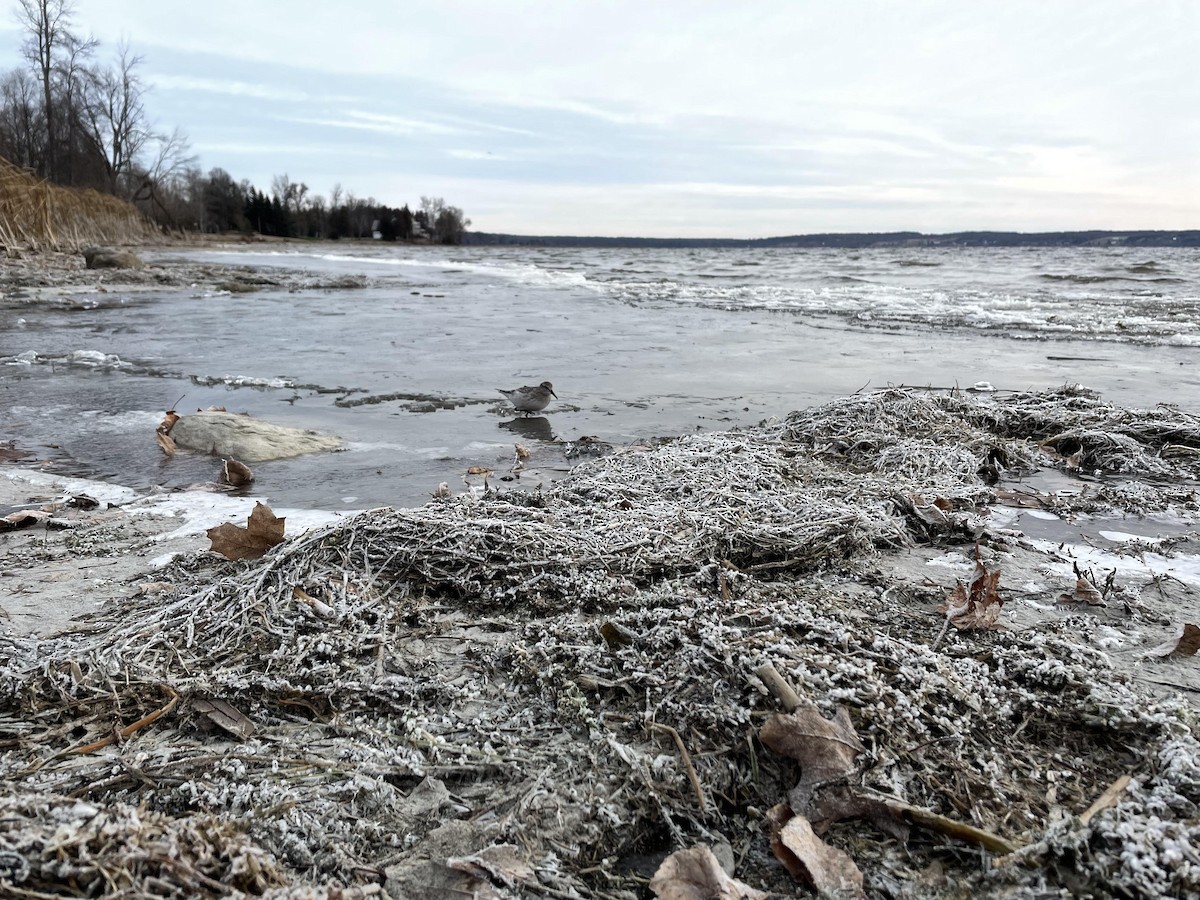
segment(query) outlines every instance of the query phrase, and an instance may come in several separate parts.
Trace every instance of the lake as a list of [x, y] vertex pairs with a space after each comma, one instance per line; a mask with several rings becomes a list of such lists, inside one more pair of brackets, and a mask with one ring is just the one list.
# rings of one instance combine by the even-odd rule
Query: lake
[[[1200, 413], [1200, 254], [1196, 250], [1128, 248], [620, 249], [358, 245], [324, 244], [245, 250], [147, 250], [150, 261], [186, 260], [367, 277], [364, 288], [239, 294], [193, 290], [111, 291], [68, 303], [0, 301], [0, 436], [54, 461], [55, 470], [147, 489], [213, 480], [215, 461], [189, 453], [163, 458], [153, 431], [167, 408], [184, 413], [215, 404], [283, 424], [335, 432], [348, 442], [346, 453], [255, 465], [255, 493], [280, 506], [339, 509], [420, 504], [444, 480], [459, 490], [471, 465], [507, 471], [517, 441], [530, 447], [546, 478], [568, 468], [561, 443], [586, 436], [618, 446], [684, 433], [752, 424], [849, 393], [894, 385], [1028, 390], [1081, 382], [1121, 405], [1144, 406], [1167, 402]], [[537, 417], [516, 417], [496, 389], [552, 380], [559, 398]]]

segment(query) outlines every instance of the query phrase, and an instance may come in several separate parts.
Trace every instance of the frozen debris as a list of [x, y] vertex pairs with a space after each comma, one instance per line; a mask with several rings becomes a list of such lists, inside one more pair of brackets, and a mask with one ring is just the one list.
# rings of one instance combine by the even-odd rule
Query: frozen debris
[[[820, 839], [855, 859], [869, 895], [1020, 896], [1036, 890], [1180, 897], [1200, 893], [1200, 866], [1194, 862], [1200, 777], [1193, 713], [1182, 701], [1155, 699], [1079, 638], [1078, 622], [1059, 621], [1008, 631], [985, 629], [932, 646], [935, 618], [881, 573], [880, 558], [921, 540], [963, 541], [963, 532], [932, 530], [895, 498], [939, 498], [955, 517], [994, 501], [993, 479], [1040, 466], [1042, 442], [1073, 427], [1126, 429], [1148, 456], [1194, 440], [1194, 422], [1176, 411], [1125, 412], [1069, 389], [1046, 394], [973, 396], [897, 390], [852, 397], [743, 432], [700, 435], [580, 464], [567, 478], [537, 491], [442, 498], [416, 510], [374, 510], [289, 539], [258, 560], [235, 562], [199, 553], [155, 573], [172, 591], [134, 593], [61, 636], [34, 642], [0, 632], [0, 852], [20, 854], [30, 895], [100, 890], [99, 867], [151, 879], [158, 893], [205, 896], [204, 878], [242, 890], [344, 897], [428, 885], [431, 874], [456, 887], [531, 895], [639, 897], [656, 866], [674, 850], [725, 840], [739, 849], [738, 879], [785, 897], [797, 888], [772, 855], [760, 815], [797, 787], [796, 762], [765, 750], [756, 733], [779, 707], [758, 674], [769, 661], [826, 721], [842, 706], [860, 745], [844, 785], [887, 811], [879, 820], [933, 831], [934, 838], [900, 844], [870, 817], [845, 818]], [[1035, 864], [982, 869], [975, 849], [940, 839], [963, 822], [1009, 846], [1026, 845]], [[1117, 803], [1082, 823], [1078, 817], [1122, 774], [1136, 775]], [[120, 839], [93, 845], [89, 822], [102, 815]], [[486, 847], [519, 846], [521, 860], [489, 859]], [[1159, 458], [1185, 474], [1197, 460], [1164, 452]], [[43, 836], [61, 827], [66, 856]], [[150, 825], [133, 835], [130, 816]]]

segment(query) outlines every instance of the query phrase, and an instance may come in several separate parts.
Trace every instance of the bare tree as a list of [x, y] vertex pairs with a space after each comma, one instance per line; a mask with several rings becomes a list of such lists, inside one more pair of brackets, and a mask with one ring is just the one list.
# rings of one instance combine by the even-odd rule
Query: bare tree
[[191, 152], [190, 143], [186, 135], [179, 127], [169, 135], [155, 134], [151, 136], [154, 154], [149, 166], [133, 165], [130, 174], [130, 188], [127, 193], [133, 202], [151, 208], [151, 214], [162, 223], [173, 228], [179, 227], [179, 222], [170, 202], [173, 195], [186, 191], [187, 186], [196, 158]]
[[461, 244], [466, 227], [470, 225], [470, 220], [465, 218], [461, 209], [446, 204], [443, 198], [422, 196], [418, 218], [423, 218], [434, 242], [445, 244]]
[[56, 56], [66, 41], [74, 38], [69, 28], [74, 11], [71, 0], [18, 0], [17, 22], [28, 33], [22, 49], [26, 58], [35, 68], [36, 75], [40, 78], [43, 96], [43, 112], [46, 135], [44, 174], [48, 177], [56, 176], [56, 159], [58, 143], [58, 115], [53, 92]]
[[117, 68], [104, 70], [93, 76], [93, 97], [87, 111], [90, 136], [96, 151], [103, 161], [111, 193], [119, 194], [123, 185], [135, 190], [136, 185], [129, 184], [131, 174], [141, 152], [154, 137], [149, 125], [143, 103], [144, 86], [137, 71], [143, 58], [131, 54], [128, 47], [123, 44], [119, 47]]
[[278, 197], [283, 207], [298, 220], [302, 214], [306, 196], [309, 190], [307, 184], [292, 182], [286, 172], [282, 174], [274, 176], [272, 180], [272, 193]]
[[18, 166], [31, 169], [36, 169], [44, 155], [45, 128], [42, 109], [36, 84], [25, 70], [15, 69], [7, 74], [0, 83], [0, 154]]

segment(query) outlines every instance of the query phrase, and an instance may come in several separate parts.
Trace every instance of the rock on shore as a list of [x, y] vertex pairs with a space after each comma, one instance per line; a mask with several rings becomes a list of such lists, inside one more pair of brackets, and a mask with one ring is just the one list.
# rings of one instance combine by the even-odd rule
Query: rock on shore
[[171, 436], [179, 447], [235, 458], [248, 462], [258, 462], [295, 457], [316, 452], [324, 452], [342, 449], [342, 441], [335, 436], [308, 430], [276, 425], [246, 416], [221, 411], [209, 410], [182, 417], [175, 424], [171, 430]]

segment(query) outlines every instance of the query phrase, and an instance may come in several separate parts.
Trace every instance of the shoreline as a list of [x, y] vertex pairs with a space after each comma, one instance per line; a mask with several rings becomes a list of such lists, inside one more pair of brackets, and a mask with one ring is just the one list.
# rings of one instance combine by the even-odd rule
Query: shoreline
[[[909, 812], [886, 827], [850, 812], [824, 839], [851, 858], [874, 893], [902, 888], [934, 897], [1005, 896], [1040, 885], [1166, 895], [1200, 889], [1200, 874], [1178, 861], [1178, 846], [1195, 846], [1200, 775], [1183, 761], [1199, 753], [1200, 656], [1157, 654], [1183, 624], [1200, 622], [1199, 417], [1166, 408], [1130, 412], [1080, 388], [998, 395], [895, 389], [843, 397], [755, 427], [690, 435], [592, 460], [529, 493], [462, 491], [413, 507], [341, 515], [287, 510], [286, 540], [258, 561], [230, 562], [207, 549], [206, 526], [246, 518], [256, 498], [242, 494], [132, 490], [0, 466], [0, 507], [43, 508], [51, 520], [0, 535], [0, 818], [0, 850], [19, 858], [22, 889], [74, 891], [58, 874], [66, 858], [80, 891], [108, 876], [132, 891], [164, 882], [195, 896], [217, 896], [216, 884], [266, 896], [405, 897], [434, 887], [481, 896], [638, 896], [675, 851], [710, 846], [738, 880], [779, 897], [801, 888], [772, 854], [765, 809], [843, 817], [814, 802], [794, 763], [772, 750], [765, 725], [780, 718], [782, 682], [825, 723], [849, 722], [854, 768], [833, 780], [860, 803], [885, 798]], [[101, 503], [91, 511], [62, 505], [82, 491]], [[964, 823], [983, 834], [987, 851], [960, 840]]]

